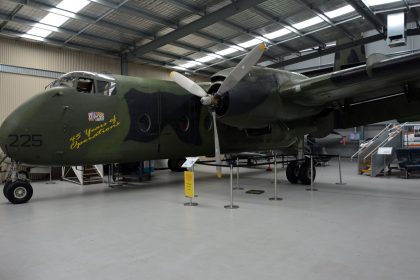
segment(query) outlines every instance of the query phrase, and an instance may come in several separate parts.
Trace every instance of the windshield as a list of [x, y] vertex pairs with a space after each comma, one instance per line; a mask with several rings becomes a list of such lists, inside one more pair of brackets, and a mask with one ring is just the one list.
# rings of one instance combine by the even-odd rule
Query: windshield
[[75, 88], [79, 92], [91, 94], [95, 94], [109, 96], [116, 94], [116, 84], [115, 80], [112, 76], [108, 75], [101, 74], [89, 72], [84, 72], [81, 71], [77, 72], [71, 72], [64, 75], [46, 87], [52, 88], [57, 87], [68, 87]]

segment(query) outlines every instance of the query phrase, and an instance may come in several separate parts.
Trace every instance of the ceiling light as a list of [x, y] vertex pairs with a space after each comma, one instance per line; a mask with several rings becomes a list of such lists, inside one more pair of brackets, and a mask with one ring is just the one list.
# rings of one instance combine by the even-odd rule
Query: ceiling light
[[320, 17], [316, 16], [316, 17], [311, 18], [307, 20], [294, 24], [292, 26], [297, 29], [303, 29], [317, 24], [323, 22], [323, 21]]
[[63, 0], [56, 6], [57, 8], [75, 13], [79, 12], [82, 9], [87, 5], [91, 2], [90, 1], [84, 0]]
[[240, 44], [238, 44], [239, 46], [244, 48], [248, 48], [252, 46], [254, 46], [262, 42], [261, 40], [257, 39], [254, 39], [250, 40]]
[[369, 6], [374, 6], [387, 4], [397, 2], [402, 2], [399, 0], [363, 0], [363, 2]]
[[269, 38], [267, 39], [272, 39], [280, 37], [285, 35], [291, 33], [291, 31], [285, 28], [278, 30], [264, 35], [264, 37]]
[[331, 12], [326, 12], [325, 14], [327, 17], [332, 19], [333, 18], [341, 16], [352, 12], [356, 10], [350, 5], [345, 5], [347, 6], [344, 6], [335, 10], [329, 11]]
[[178, 70], [188, 70], [186, 68], [179, 66], [172, 66], [170, 67]]
[[52, 13], [48, 13], [41, 21], [40, 19], [40, 23], [58, 27], [65, 23], [69, 18], [68, 17]]
[[223, 56], [231, 54], [240, 51], [237, 49], [232, 47], [218, 52], [216, 54]]

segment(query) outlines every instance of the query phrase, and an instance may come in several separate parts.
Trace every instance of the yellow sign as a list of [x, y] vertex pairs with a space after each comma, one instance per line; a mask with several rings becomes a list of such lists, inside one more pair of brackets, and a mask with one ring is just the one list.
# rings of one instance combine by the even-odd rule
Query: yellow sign
[[76, 134], [69, 138], [70, 144], [70, 149], [73, 150], [78, 149], [84, 144], [94, 140], [95, 138], [99, 137], [99, 136], [107, 133], [111, 130], [120, 125], [120, 122], [118, 121], [116, 116], [114, 115], [109, 121], [92, 128], [88, 128], [83, 131], [84, 133], [80, 132]]
[[184, 174], [184, 188], [185, 196], [190, 198], [194, 198], [194, 173], [191, 171], [185, 171]]

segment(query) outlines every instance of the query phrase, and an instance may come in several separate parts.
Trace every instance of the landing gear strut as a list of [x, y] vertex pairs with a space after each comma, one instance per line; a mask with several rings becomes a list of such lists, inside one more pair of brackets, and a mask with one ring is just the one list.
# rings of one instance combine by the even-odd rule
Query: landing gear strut
[[[310, 161], [306, 160], [302, 163], [297, 162], [299, 161], [293, 161], [289, 163], [286, 169], [286, 176], [289, 182], [293, 184], [296, 184], [300, 182], [301, 184], [305, 185], [309, 185], [311, 184], [311, 180]], [[315, 180], [316, 172], [315, 166], [313, 166], [313, 173], [312, 171], [313, 180]]]

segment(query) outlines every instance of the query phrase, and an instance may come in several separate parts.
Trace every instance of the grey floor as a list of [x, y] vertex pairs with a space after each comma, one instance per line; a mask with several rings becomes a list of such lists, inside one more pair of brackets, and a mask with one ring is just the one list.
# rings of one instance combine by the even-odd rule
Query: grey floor
[[241, 207], [236, 210], [227, 210], [222, 207], [228, 203], [229, 186], [228, 175], [218, 181], [206, 166], [196, 168], [197, 207], [184, 207], [182, 175], [164, 171], [156, 172], [152, 182], [129, 187], [110, 189], [102, 185], [84, 187], [62, 182], [52, 185], [33, 183], [35, 195], [29, 204], [12, 205], [0, 197], [0, 280], [25, 279], [143, 279], [370, 279], [420, 279], [420, 179], [372, 178], [355, 175], [355, 163], [345, 162], [343, 168], [345, 186], [335, 185], [338, 179], [336, 163], [318, 169], [316, 184], [319, 191], [312, 193], [305, 191], [301, 185], [291, 185], [285, 181], [284, 171], [279, 171], [279, 192], [284, 201], [269, 201], [273, 188], [273, 174], [261, 169], [241, 171], [240, 185], [248, 189], [265, 189], [265, 194], [253, 195], [235, 190], [235, 202]]

